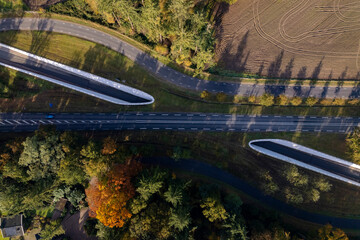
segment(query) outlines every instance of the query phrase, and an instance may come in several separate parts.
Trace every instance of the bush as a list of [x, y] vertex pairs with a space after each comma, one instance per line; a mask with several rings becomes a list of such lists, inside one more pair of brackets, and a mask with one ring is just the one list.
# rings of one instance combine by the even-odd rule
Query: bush
[[288, 104], [288, 98], [284, 95], [279, 95], [276, 99], [276, 103], [279, 105], [283, 106]]
[[239, 103], [242, 102], [243, 98], [241, 95], [235, 95], [233, 99], [234, 104], [235, 103]]
[[203, 100], [204, 99], [208, 100], [210, 97], [210, 93], [207, 91], [205, 90], [201, 92], [200, 96]]
[[167, 46], [161, 45], [159, 44], [155, 46], [155, 51], [159, 53], [160, 53], [160, 54], [165, 56], [169, 54], [169, 50]]
[[225, 102], [227, 98], [227, 95], [225, 93], [221, 92], [216, 94], [216, 98], [218, 102]]
[[306, 103], [305, 101], [306, 105], [307, 105], [311, 107], [315, 105], [318, 101], [318, 99], [314, 97], [309, 97], [306, 99]]
[[328, 106], [332, 104], [333, 100], [331, 99], [322, 99], [320, 102], [321, 105]]
[[256, 97], [252, 95], [253, 96], [249, 96], [248, 98], [248, 102], [251, 103], [255, 103], [256, 99]]
[[267, 93], [262, 95], [260, 100], [260, 104], [264, 106], [270, 106], [274, 104], [274, 96], [270, 94]]
[[353, 105], [357, 105], [359, 103], [359, 99], [350, 99], [352, 100], [348, 100], [348, 104]]
[[302, 98], [298, 97], [293, 97], [290, 102], [292, 104], [290, 105], [296, 106], [300, 105], [302, 102]]
[[340, 106], [345, 105], [346, 100], [341, 98], [335, 98], [333, 102], [332, 101], [332, 105]]

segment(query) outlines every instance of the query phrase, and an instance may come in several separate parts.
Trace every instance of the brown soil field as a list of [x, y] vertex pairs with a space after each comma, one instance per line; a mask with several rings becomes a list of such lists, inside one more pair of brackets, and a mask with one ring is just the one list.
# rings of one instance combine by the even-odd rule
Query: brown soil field
[[276, 78], [345, 79], [360, 79], [360, 1], [356, 0], [239, 0], [234, 4], [228, 7], [222, 6], [220, 16], [216, 25], [217, 42], [216, 51], [216, 58], [218, 63], [222, 68], [239, 72], [248, 72]]

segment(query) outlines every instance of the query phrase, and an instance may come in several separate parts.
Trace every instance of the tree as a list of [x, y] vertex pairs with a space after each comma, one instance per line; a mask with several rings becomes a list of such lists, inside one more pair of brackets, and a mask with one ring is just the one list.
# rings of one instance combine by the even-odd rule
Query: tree
[[204, 50], [202, 51], [198, 51], [196, 55], [191, 59], [192, 63], [193, 63], [196, 65], [196, 69], [194, 73], [194, 76], [196, 76], [203, 72], [206, 69], [214, 65], [214, 59], [213, 61], [214, 56], [214, 52], [211, 50]]
[[64, 234], [65, 232], [61, 224], [61, 221], [59, 220], [57, 221], [52, 221], [48, 224], [45, 225], [44, 229], [42, 229], [39, 235], [40, 235], [41, 239], [47, 240], [51, 240], [56, 237]]
[[281, 94], [283, 95], [279, 95], [276, 99], [277, 104], [282, 106], [287, 105], [289, 100], [288, 99], [285, 95]]
[[60, 181], [64, 182], [65, 184], [70, 185], [82, 184], [84, 183], [86, 179], [86, 175], [84, 171], [84, 167], [83, 162], [79, 160], [78, 156], [74, 154], [72, 155], [68, 154], [65, 158], [60, 161], [60, 165], [59, 169], [57, 173], [58, 176]]
[[302, 98], [300, 97], [293, 97], [290, 102], [292, 104], [290, 105], [296, 106], [300, 105], [302, 102]]
[[274, 103], [274, 96], [270, 94], [266, 93], [267, 94], [263, 94], [260, 99], [260, 104], [264, 106], [268, 106], [266, 107], [273, 105]]
[[338, 228], [333, 228], [329, 223], [318, 230], [318, 234], [319, 240], [347, 240], [349, 239], [345, 233], [342, 230]]
[[173, 207], [170, 212], [169, 222], [169, 226], [175, 228], [176, 230], [181, 232], [191, 224], [191, 220], [190, 211], [189, 209], [182, 207], [181, 207], [174, 209]]
[[164, 196], [165, 200], [173, 205], [173, 207], [178, 207], [176, 206], [181, 205], [184, 199], [184, 192], [189, 185], [191, 183], [189, 182], [184, 183], [180, 182], [176, 182], [172, 181], [169, 185], [167, 190], [164, 194]]
[[138, 188], [137, 186], [136, 190], [145, 201], [149, 200], [150, 197], [154, 194], [158, 192], [163, 186], [165, 177], [166, 177], [167, 173], [159, 168], [159, 167], [156, 168], [146, 169], [142, 174], [138, 183]]
[[348, 149], [348, 155], [350, 155], [351, 159], [354, 163], [360, 164], [360, 128], [355, 128], [353, 132], [349, 133], [346, 139], [346, 141]]
[[106, 226], [111, 227], [122, 227], [127, 219], [131, 218], [132, 214], [127, 208], [127, 203], [135, 194], [135, 189], [131, 182], [131, 178], [137, 175], [141, 168], [141, 163], [134, 161], [132, 161], [125, 164], [119, 164], [115, 166], [106, 174], [106, 178], [102, 181], [98, 181], [95, 177], [91, 182], [89, 188], [86, 189], [86, 195], [90, 210], [89, 215], [96, 218]]
[[255, 103], [256, 99], [256, 96], [252, 95], [248, 97], [248, 102], [251, 103]]
[[101, 151], [101, 154], [106, 155], [111, 155], [115, 153], [117, 149], [117, 145], [115, 140], [110, 137], [108, 137], [104, 139], [103, 143], [103, 147]]
[[225, 93], [221, 92], [216, 94], [216, 98], [218, 102], [225, 102], [226, 101], [227, 95]]
[[236, 215], [231, 215], [222, 226], [226, 229], [226, 239], [235, 240], [248, 240], [246, 228], [240, 223], [236, 217]]
[[307, 105], [311, 107], [315, 105], [318, 101], [318, 99], [314, 97], [309, 97], [306, 99], [306, 103], [305, 101], [306, 105]]
[[345, 105], [346, 100], [341, 98], [335, 98], [332, 103], [332, 105], [338, 106], [342, 106]]
[[203, 90], [205, 91], [202, 91], [200, 96], [203, 100], [204, 99], [208, 100], [210, 98], [210, 94], [207, 90]]
[[284, 174], [287, 180], [296, 187], [305, 186], [308, 184], [309, 180], [308, 176], [301, 174], [296, 166], [293, 165], [285, 169]]
[[53, 134], [42, 139], [37, 135], [32, 137], [28, 137], [23, 143], [24, 149], [20, 156], [18, 164], [27, 168], [27, 172], [30, 180], [38, 180], [42, 178], [50, 177], [56, 175], [59, 168], [60, 162], [64, 157], [65, 153], [63, 152], [61, 143], [59, 139], [59, 135]]
[[321, 191], [322, 192], [327, 192], [331, 190], [332, 186], [333, 185], [329, 183], [325, 178], [326, 177], [319, 177], [319, 178], [314, 181], [313, 180], [314, 187]]

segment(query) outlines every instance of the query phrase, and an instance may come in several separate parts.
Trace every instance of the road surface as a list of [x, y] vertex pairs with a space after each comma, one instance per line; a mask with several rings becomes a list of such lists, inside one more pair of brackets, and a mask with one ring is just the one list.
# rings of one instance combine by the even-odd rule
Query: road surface
[[[26, 52], [14, 50], [4, 45], [0, 45], [0, 65], [4, 65], [26, 73], [34, 74], [39, 77], [51, 82], [56, 81], [62, 86], [69, 87], [82, 92], [86, 93], [90, 90], [90, 95], [97, 97], [104, 100], [111, 99], [115, 103], [129, 105], [137, 105], [150, 104], [154, 101], [153, 97], [139, 90], [122, 85], [105, 79], [99, 80], [97, 76], [70, 68], [73, 72], [66, 69], [61, 65], [55, 64], [51, 61], [41, 60], [37, 59], [33, 56], [26, 55]], [[96, 79], [91, 79], [92, 76]]]
[[0, 31], [17, 30], [36, 30], [57, 32], [74, 36], [101, 44], [124, 55], [155, 75], [161, 79], [183, 88], [199, 91], [206, 90], [210, 92], [223, 92], [227, 94], [234, 95], [238, 94], [243, 96], [256, 95], [261, 95], [266, 92], [276, 95], [283, 94], [287, 96], [298, 96], [305, 97], [312, 96], [322, 98], [332, 98], [336, 97], [343, 98], [358, 98], [360, 93], [360, 88], [356, 86], [352, 87], [342, 87], [344, 86], [334, 87], [304, 86], [298, 85], [294, 86], [266, 84], [265, 85], [236, 82], [233, 83], [201, 80], [178, 72], [173, 69], [166, 66], [142, 51], [127, 43], [115, 37], [95, 29], [78, 24], [53, 19], [31, 18], [12, 18], [10, 19], [0, 19]]
[[360, 118], [321, 117], [309, 116], [305, 117], [299, 116], [268, 116], [264, 115], [258, 116], [224, 114], [186, 113], [117, 113], [110, 114], [98, 113], [64, 113], [56, 114], [53, 119], [47, 119], [45, 113], [2, 113], [0, 116], [0, 132], [20, 131], [34, 131], [42, 124], [51, 124], [56, 125], [59, 130], [166, 130], [189, 131], [231, 131], [254, 132], [277, 132], [281, 131], [292, 132], [298, 131], [303, 132], [328, 132], [347, 133], [360, 124]]

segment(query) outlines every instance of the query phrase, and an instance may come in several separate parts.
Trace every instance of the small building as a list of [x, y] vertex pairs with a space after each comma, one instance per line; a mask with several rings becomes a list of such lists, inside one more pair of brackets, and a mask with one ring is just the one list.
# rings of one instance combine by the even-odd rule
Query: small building
[[21, 213], [20, 215], [16, 215], [4, 218], [0, 218], [0, 230], [3, 238], [10, 237], [15, 237], [22, 236], [24, 235], [23, 222], [23, 216]]

